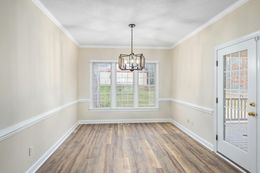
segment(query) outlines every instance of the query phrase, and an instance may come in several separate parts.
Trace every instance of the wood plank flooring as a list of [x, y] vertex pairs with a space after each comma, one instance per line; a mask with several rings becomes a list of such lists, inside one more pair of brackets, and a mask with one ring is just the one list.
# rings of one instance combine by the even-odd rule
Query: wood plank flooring
[[89, 125], [81, 125], [57, 150], [44, 164], [38, 171], [38, 173], [233, 173], [240, 172], [214, 153], [205, 148], [185, 134], [173, 125], [169, 123], [141, 123], [139, 124], [111, 124]]

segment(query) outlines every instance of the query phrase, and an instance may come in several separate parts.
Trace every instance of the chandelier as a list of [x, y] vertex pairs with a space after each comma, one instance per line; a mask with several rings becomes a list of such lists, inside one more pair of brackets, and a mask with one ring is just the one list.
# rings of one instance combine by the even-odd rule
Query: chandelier
[[137, 70], [142, 70], [145, 66], [145, 58], [143, 54], [134, 54], [133, 51], [133, 29], [135, 26], [135, 24], [129, 24], [129, 26], [131, 29], [131, 53], [129, 54], [120, 54], [119, 58], [118, 59], [118, 64], [120, 69], [123, 70], [128, 70], [132, 71]]

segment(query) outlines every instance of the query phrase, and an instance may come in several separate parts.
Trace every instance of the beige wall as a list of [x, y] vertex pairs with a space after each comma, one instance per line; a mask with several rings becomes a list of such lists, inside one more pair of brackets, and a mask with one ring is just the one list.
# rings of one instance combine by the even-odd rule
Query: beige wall
[[[77, 105], [75, 104], [54, 114], [49, 118], [42, 121], [13, 135], [6, 139], [0, 142], [0, 173], [22, 173], [26, 171], [30, 167], [55, 143], [74, 125], [77, 120], [76, 111], [77, 113]], [[33, 148], [32, 149], [32, 154], [29, 158], [29, 147]]]
[[[172, 50], [172, 96], [173, 98], [213, 109], [214, 103], [214, 76], [215, 54], [214, 50], [216, 46], [240, 37], [260, 30], [260, 22], [259, 18], [260, 14], [260, 0], [250, 0], [250, 1], [223, 18], [180, 44]], [[213, 143], [215, 135], [214, 132], [214, 119], [213, 114], [208, 114], [191, 109], [187, 106], [183, 106], [176, 103], [172, 103], [172, 117], [178, 122], [199, 135], [211, 143]]]
[[[128, 49], [77, 48], [30, 0], [2, 0], [0, 8], [0, 77], [1, 81], [0, 90], [0, 129], [6, 128], [72, 101], [79, 99], [89, 99], [89, 61], [94, 60], [116, 60], [120, 53], [129, 53]], [[143, 53], [148, 60], [157, 60], [159, 64], [159, 98], [173, 98], [206, 107], [213, 108], [214, 68], [214, 47], [241, 36], [260, 30], [260, 0], [250, 0], [247, 4], [180, 44], [172, 50], [146, 49], [134, 51]], [[53, 114], [53, 116], [19, 132], [6, 139], [0, 141], [0, 172], [16, 173], [25, 171], [78, 120], [117, 119], [134, 119], [169, 118], [171, 114], [173, 119], [183, 125], [211, 143], [214, 141], [214, 118], [212, 114], [204, 113], [186, 106], [165, 101], [160, 103], [160, 110], [141, 112], [107, 112], [89, 111], [87, 102], [82, 102], [78, 105], [73, 105]], [[33, 155], [28, 157], [28, 147], [33, 147]]]
[[[0, 70], [0, 129], [7, 128], [20, 122], [34, 117], [39, 114], [49, 111], [77, 99], [77, 59], [78, 49], [71, 40], [66, 37], [61, 30], [60, 30], [33, 4], [31, 0], [2, 0], [0, 7]], [[77, 105], [74, 105], [54, 114], [49, 118], [42, 121], [31, 127], [17, 133], [6, 139], [0, 141], [0, 172], [7, 173], [23, 172], [27, 169], [77, 121]], [[33, 147], [33, 155], [29, 158], [28, 153], [28, 147]]]
[[[89, 85], [90, 77], [89, 70], [91, 60], [117, 60], [118, 56], [122, 53], [129, 53], [128, 49], [90, 48], [81, 48], [79, 52], [79, 82], [78, 87], [79, 85], [79, 91], [78, 89], [80, 99], [89, 99], [90, 97], [89, 89], [90, 83]], [[133, 112], [133, 111], [129, 113], [125, 112], [109, 112], [103, 113], [105, 112], [90, 111], [87, 101], [79, 104], [79, 120], [96, 119], [138, 119], [161, 118], [169, 118], [170, 114], [170, 102], [160, 102], [160, 108], [159, 110], [144, 112]], [[160, 98], [165, 98], [170, 97], [171, 93], [171, 76], [170, 78], [171, 70], [171, 51], [169, 50], [149, 49], [145, 49], [139, 50], [135, 50], [136, 53], [143, 53], [145, 56], [147, 61], [159, 61], [159, 90], [160, 88], [159, 95]]]

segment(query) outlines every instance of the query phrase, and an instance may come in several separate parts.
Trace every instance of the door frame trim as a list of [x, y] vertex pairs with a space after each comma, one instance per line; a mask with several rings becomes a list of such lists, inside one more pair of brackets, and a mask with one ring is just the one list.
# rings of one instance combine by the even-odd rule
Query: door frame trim
[[[260, 37], [260, 30], [258, 31], [238, 38], [215, 47], [214, 52], [215, 57], [214, 60], [214, 91], [213, 96], [214, 110], [213, 114], [214, 118], [214, 136], [217, 135], [218, 129], [218, 104], [216, 103], [216, 99], [218, 96], [218, 68], [216, 64], [218, 60], [218, 51], [227, 47], [232, 46], [235, 44], [259, 37]], [[260, 95], [260, 91], [257, 90], [257, 106], [256, 111], [257, 111], [256, 124], [256, 132], [257, 140], [256, 138], [257, 146], [257, 164], [260, 160], [260, 146], [259, 148], [260, 140]], [[258, 44], [256, 48], [257, 52], [257, 60], [256, 58], [257, 64], [257, 72], [256, 77], [257, 75], [256, 84], [256, 88], [258, 89], [260, 86], [260, 39], [258, 39]], [[217, 140], [215, 137], [214, 144], [214, 152], [218, 154], [217, 147]], [[260, 172], [260, 166], [257, 165], [257, 172]]]

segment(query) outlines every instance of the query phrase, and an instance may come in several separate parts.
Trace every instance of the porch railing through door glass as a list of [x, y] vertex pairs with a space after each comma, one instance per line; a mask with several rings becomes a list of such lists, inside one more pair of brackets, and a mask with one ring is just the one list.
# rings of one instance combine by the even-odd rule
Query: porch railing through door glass
[[247, 98], [226, 98], [225, 101], [225, 120], [228, 121], [247, 121]]

